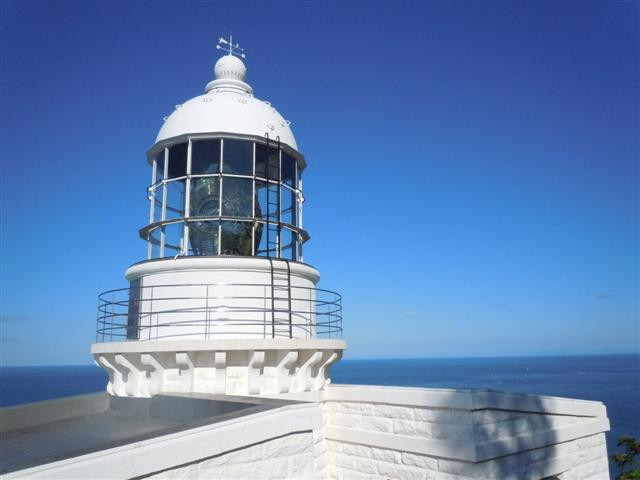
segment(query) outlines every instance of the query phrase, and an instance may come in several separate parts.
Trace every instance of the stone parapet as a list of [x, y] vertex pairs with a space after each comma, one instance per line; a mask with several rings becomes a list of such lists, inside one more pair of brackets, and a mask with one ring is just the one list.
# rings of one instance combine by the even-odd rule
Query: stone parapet
[[607, 456], [604, 434], [610, 427], [602, 403], [540, 396], [504, 393], [485, 390], [459, 390], [331, 385], [324, 393], [325, 437], [327, 442], [329, 479], [369, 478], [438, 479], [524, 479], [537, 480], [555, 475], [563, 479], [578, 478], [608, 479]]
[[[5, 478], [226, 478], [299, 478], [349, 480], [353, 479], [464, 480], [494, 479], [499, 480], [609, 480], [608, 460], [604, 433], [610, 428], [605, 409], [601, 403], [550, 397], [489, 391], [363, 386], [325, 385], [324, 390], [255, 395], [244, 402], [273, 402], [269, 397], [278, 397], [282, 405], [267, 411], [248, 411], [243, 415], [173, 433], [164, 434], [132, 443], [9, 473]], [[21, 411], [38, 413], [41, 422], [59, 420], [60, 400], [46, 405], [20, 407], [7, 412], [4, 417], [13, 419], [14, 428], [20, 428]], [[88, 412], [86, 397], [62, 402], [83, 407], [80, 412]], [[165, 346], [154, 351], [176, 355], [175, 351]], [[201, 398], [196, 395], [175, 395], [171, 398]], [[51, 406], [50, 416], [44, 415], [47, 405]], [[227, 397], [231, 401], [242, 401], [240, 397]], [[220, 397], [202, 394], [203, 399]], [[236, 352], [245, 352], [238, 343]], [[105, 402], [99, 398], [97, 409]], [[103, 351], [94, 354], [110, 355]]]

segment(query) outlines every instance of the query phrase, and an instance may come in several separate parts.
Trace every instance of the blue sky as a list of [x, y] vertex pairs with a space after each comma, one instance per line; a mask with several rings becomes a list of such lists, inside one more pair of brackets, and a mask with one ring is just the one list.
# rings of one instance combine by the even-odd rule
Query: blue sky
[[534, 355], [637, 352], [639, 348], [639, 183], [638, 6], [637, 2], [488, 2], [376, 3], [2, 2], [0, 6], [1, 100], [1, 359], [2, 365], [90, 363], [89, 347], [94, 338], [96, 297], [100, 291], [125, 286], [124, 269], [145, 257], [146, 247], [136, 233], [148, 218], [145, 190], [151, 176], [144, 155], [173, 106], [201, 93], [213, 74], [216, 38], [231, 31], [247, 52], [248, 80], [259, 98], [270, 100], [289, 121], [309, 165], [304, 177], [306, 227], [312, 237], [305, 249], [305, 260], [320, 269], [322, 287], [343, 293], [346, 357]]

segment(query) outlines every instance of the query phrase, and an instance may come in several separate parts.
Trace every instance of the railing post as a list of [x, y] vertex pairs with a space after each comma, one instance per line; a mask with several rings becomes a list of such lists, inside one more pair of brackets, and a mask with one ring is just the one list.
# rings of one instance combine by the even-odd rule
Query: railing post
[[114, 319], [113, 321], [114, 315], [114, 310], [115, 296], [115, 292], [112, 293], [111, 310], [111, 320], [110, 325], [111, 323], [110, 334], [110, 341], [113, 341], [113, 329]]
[[151, 328], [153, 316], [153, 308], [154, 290], [154, 286], [150, 286], [150, 311], [149, 315], [148, 322], [149, 323], [147, 327], [149, 332], [148, 336], [149, 342], [151, 339]]
[[313, 324], [312, 305], [312, 289], [308, 289], [309, 295], [309, 310], [308, 308], [309, 315], [309, 320], [310, 329], [309, 327], [310, 336], [311, 338], [311, 332], [313, 328]]
[[209, 340], [210, 330], [210, 322], [209, 301], [209, 284], [207, 284], [206, 287], [205, 311], [205, 338]]
[[98, 342], [100, 329], [100, 298], [98, 295], [98, 303], [96, 319], [96, 343]]

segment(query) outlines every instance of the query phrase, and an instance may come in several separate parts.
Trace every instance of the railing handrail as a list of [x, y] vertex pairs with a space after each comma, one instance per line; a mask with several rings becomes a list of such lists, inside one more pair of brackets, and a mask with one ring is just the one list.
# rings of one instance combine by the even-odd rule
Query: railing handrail
[[[249, 336], [302, 338], [314, 338], [318, 337], [341, 338], [342, 330], [342, 297], [339, 293], [324, 289], [305, 286], [290, 285], [286, 296], [279, 297], [270, 283], [182, 283], [119, 288], [103, 292], [98, 295], [97, 340], [106, 341], [123, 338], [133, 340], [154, 340], [170, 337], [195, 336], [208, 338], [217, 334]], [[175, 288], [191, 289], [182, 296]], [[276, 306], [279, 302], [287, 302], [287, 309]], [[193, 295], [198, 288], [202, 288], [204, 295]], [[162, 335], [160, 330], [171, 333]], [[183, 305], [189, 301], [192, 305]], [[254, 327], [263, 327], [260, 331]]]
[[[255, 286], [259, 287], [266, 286], [270, 287], [270, 284], [266, 283], [182, 283], [178, 284], [151, 285], [136, 287], [139, 289], [170, 288], [177, 287], [208, 287], [212, 286], [225, 287], [250, 286]], [[326, 292], [335, 295], [340, 299], [342, 299], [342, 297], [339, 293], [321, 288], [293, 285], [291, 285], [291, 288], [315, 291], [318, 292]], [[108, 290], [99, 294], [97, 298], [102, 299], [103, 295], [119, 292], [129, 291], [132, 287], [124, 287], [122, 288]]]

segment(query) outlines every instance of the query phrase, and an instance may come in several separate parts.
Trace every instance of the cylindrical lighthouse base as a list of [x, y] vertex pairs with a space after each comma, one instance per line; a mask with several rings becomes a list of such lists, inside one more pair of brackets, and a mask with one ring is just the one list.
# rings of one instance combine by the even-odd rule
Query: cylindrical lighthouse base
[[[127, 340], [157, 341], [184, 339], [261, 338], [289, 338], [312, 339], [319, 335], [337, 333], [340, 310], [339, 295], [314, 288], [319, 279], [318, 271], [306, 264], [262, 257], [181, 257], [176, 259], [167, 259], [141, 262], [130, 267], [125, 274], [131, 288], [121, 292], [129, 298], [102, 297], [102, 308], [106, 322], [105, 335], [110, 341], [112, 333], [118, 334], [116, 327], [126, 325]], [[127, 312], [120, 311], [127, 305]]]

